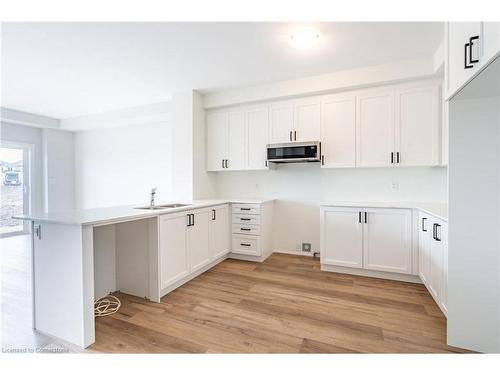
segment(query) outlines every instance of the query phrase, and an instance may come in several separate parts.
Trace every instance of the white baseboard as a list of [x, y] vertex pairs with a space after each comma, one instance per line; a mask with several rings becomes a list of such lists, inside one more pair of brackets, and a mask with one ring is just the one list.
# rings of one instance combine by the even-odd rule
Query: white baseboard
[[416, 283], [423, 284], [419, 277], [415, 275], [403, 274], [388, 272], [370, 270], [353, 268], [338, 266], [323, 264], [321, 264], [321, 271], [334, 272], [362, 276], [393, 280], [400, 281]]

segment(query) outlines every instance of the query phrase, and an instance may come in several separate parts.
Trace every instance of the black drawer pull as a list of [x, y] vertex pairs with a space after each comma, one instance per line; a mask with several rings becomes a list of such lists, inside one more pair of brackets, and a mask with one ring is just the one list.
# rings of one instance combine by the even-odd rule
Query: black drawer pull
[[251, 245], [252, 244], [244, 243], [240, 243], [241, 246], [250, 247]]
[[251, 231], [251, 228], [240, 228], [241, 231]]
[[241, 221], [251, 221], [251, 219], [249, 218], [240, 218]]
[[240, 210], [245, 211], [249, 211], [252, 209], [248, 208], [240, 208]]

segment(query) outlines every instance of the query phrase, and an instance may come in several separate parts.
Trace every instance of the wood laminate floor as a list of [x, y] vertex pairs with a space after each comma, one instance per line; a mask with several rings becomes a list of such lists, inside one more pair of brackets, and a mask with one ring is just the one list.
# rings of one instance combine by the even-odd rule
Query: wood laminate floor
[[326, 272], [321, 272], [318, 259], [281, 254], [274, 254], [262, 264], [233, 260], [225, 261], [162, 298], [160, 305], [124, 294], [117, 294], [122, 301], [122, 308], [113, 316], [96, 318], [96, 342], [89, 348], [93, 351], [106, 352], [184, 353], [436, 353], [464, 351], [446, 345], [446, 320], [423, 285]]

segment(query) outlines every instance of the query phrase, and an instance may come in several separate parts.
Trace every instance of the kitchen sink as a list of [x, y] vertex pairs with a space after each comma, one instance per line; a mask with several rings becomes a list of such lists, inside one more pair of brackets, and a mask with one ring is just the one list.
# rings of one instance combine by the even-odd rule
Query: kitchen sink
[[190, 206], [190, 204], [185, 204], [176, 203], [172, 204], [158, 205], [150, 206], [136, 207], [135, 209], [154, 210], [159, 210], [163, 209], [176, 208]]

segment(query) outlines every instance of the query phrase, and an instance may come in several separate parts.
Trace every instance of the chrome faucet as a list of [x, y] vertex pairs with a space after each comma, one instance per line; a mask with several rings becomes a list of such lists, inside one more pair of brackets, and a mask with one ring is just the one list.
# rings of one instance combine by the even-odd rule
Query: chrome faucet
[[156, 206], [155, 205], [155, 200], [156, 188], [152, 188], [151, 190], [150, 205], [152, 207]]

